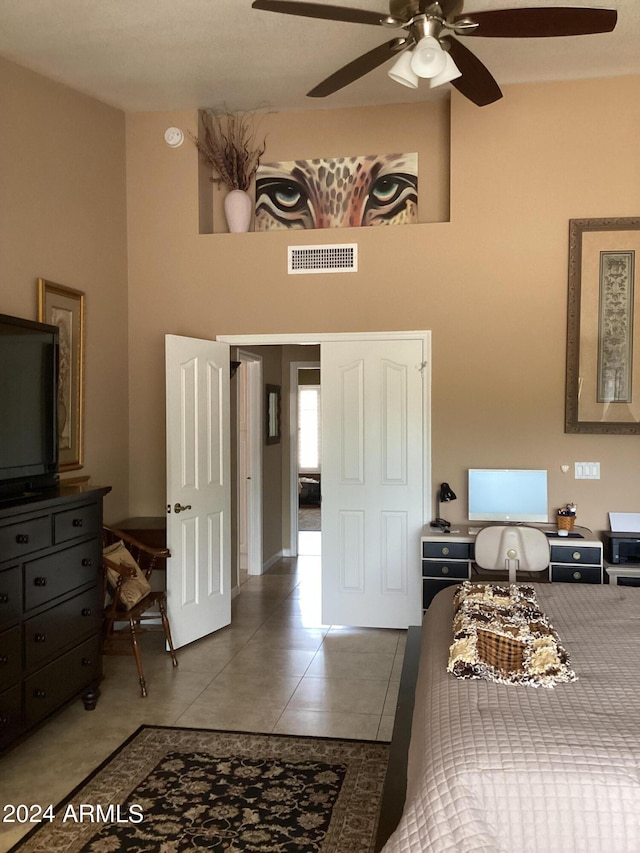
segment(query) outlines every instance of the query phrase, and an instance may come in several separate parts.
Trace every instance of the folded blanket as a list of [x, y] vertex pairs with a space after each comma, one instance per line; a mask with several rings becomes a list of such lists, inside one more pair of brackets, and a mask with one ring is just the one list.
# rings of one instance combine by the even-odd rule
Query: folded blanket
[[479, 678], [506, 684], [521, 684], [534, 687], [554, 687], [556, 683], [576, 681], [577, 677], [570, 665], [569, 655], [562, 645], [559, 636], [539, 606], [533, 587], [522, 585], [475, 584], [464, 581], [454, 598], [453, 643], [450, 648], [447, 670], [459, 678]]

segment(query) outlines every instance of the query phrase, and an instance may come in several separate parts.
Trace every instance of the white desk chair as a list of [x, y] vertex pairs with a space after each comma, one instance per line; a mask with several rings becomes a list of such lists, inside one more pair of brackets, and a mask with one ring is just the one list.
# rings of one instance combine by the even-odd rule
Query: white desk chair
[[478, 532], [475, 542], [475, 562], [480, 568], [495, 571], [508, 571], [509, 583], [515, 583], [517, 571], [539, 572], [545, 570], [550, 564], [550, 546], [546, 535], [538, 528], [523, 526], [487, 526]]

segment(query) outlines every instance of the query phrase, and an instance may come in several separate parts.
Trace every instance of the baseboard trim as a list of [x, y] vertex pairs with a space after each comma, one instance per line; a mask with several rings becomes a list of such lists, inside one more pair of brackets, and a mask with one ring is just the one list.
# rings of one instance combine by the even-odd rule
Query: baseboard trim
[[262, 573], [266, 572], [270, 568], [282, 558], [284, 554], [283, 550], [281, 550], [275, 554], [270, 558], [263, 564]]

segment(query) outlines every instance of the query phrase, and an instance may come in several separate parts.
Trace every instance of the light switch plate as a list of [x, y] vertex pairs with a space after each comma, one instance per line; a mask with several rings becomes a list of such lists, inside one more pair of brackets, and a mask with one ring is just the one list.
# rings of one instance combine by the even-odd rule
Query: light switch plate
[[575, 462], [575, 479], [600, 479], [600, 462]]

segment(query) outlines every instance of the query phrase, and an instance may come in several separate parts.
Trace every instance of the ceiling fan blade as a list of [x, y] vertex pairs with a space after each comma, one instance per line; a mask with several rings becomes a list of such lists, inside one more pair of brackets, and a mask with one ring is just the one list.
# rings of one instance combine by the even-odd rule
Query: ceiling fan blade
[[407, 43], [407, 38], [396, 38], [377, 47], [344, 66], [319, 84], [306, 94], [310, 97], [325, 97], [346, 86], [373, 70], [399, 52]]
[[449, 44], [449, 53], [463, 76], [453, 80], [451, 84], [463, 95], [479, 106], [485, 106], [502, 98], [502, 93], [497, 83], [485, 65], [465, 46], [455, 39], [446, 39]]
[[310, 2], [299, 2], [299, 0], [254, 0], [251, 8], [291, 15], [364, 24], [380, 25], [388, 18], [388, 14], [376, 13], [371, 11], [339, 6], [327, 5]]
[[617, 11], [609, 9], [570, 7], [540, 7], [482, 11], [456, 17], [453, 23], [468, 20], [478, 23], [478, 27], [464, 32], [464, 36], [505, 37], [523, 38], [569, 36], [610, 32], [615, 28], [617, 20]]

